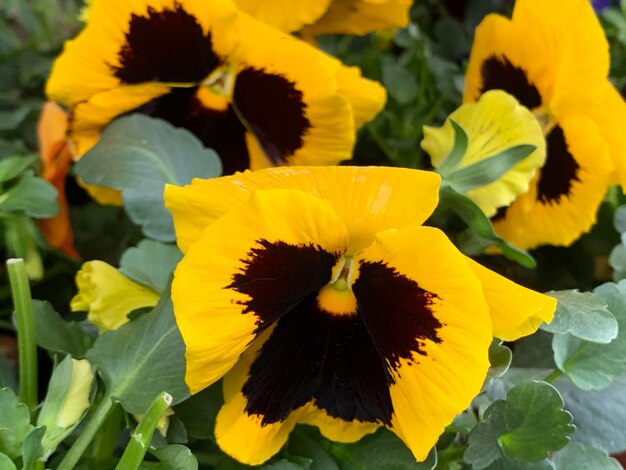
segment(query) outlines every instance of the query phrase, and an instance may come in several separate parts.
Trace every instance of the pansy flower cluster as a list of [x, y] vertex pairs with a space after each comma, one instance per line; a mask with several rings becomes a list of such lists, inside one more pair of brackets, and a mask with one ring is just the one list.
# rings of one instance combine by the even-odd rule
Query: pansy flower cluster
[[[209, 464], [280, 466], [291, 455], [291, 433], [306, 424], [334, 446], [353, 444], [383, 432], [397, 441], [413, 463], [428, 460], [435, 446], [442, 447], [446, 468], [524, 468], [543, 460], [555, 468], [574, 428], [557, 389], [547, 384], [564, 375], [583, 390], [597, 390], [588, 375], [612, 375], [594, 361], [596, 344], [611, 345], [626, 321], [620, 316], [622, 283], [597, 288], [593, 293], [549, 292], [528, 272], [536, 265], [532, 250], [545, 245], [570, 246], [593, 227], [609, 187], [626, 184], [626, 103], [609, 78], [609, 45], [596, 12], [608, 6], [587, 0], [515, 0], [511, 17], [490, 13], [477, 25], [466, 64], [463, 90], [455, 89], [457, 110], [434, 108], [423, 126], [405, 118], [393, 120], [397, 103], [428, 96], [404, 69], [417, 60], [415, 51], [392, 64], [401, 47], [420, 47], [424, 64], [432, 58], [414, 21], [426, 10], [441, 15], [454, 2], [426, 2], [429, 6], [406, 0], [92, 0], [81, 10], [82, 30], [66, 43], [51, 69], [38, 131], [42, 184], [55, 187], [60, 213], [37, 224], [50, 246], [64, 253], [65, 261], [84, 259], [67, 311], [85, 320], [62, 330], [49, 305], [37, 305], [37, 321], [53, 321], [53, 334], [37, 338], [43, 347], [73, 356], [56, 362], [47, 400], [28, 431], [40, 434], [42, 464], [89, 414], [58, 468], [75, 468], [100, 427], [122, 427], [121, 409], [139, 423], [116, 468], [139, 469], [147, 451], [165, 467], [194, 468], [168, 434], [180, 432], [186, 404], [218, 392], [205, 426], [189, 427], [220, 455]], [[98, 204], [120, 206], [104, 208], [130, 224], [123, 251], [98, 259], [83, 254], [67, 202], [66, 178], [72, 164], [77, 181]], [[508, 347], [542, 329], [554, 336], [554, 359], [542, 360], [528, 388], [544, 388], [540, 397], [523, 394], [514, 379], [494, 391], [490, 382], [512, 364]], [[385, 30], [388, 38], [402, 27], [395, 44], [386, 44], [380, 73], [341, 62], [343, 34], [364, 35]], [[410, 145], [379, 135], [389, 122], [420, 137], [410, 141], [417, 156], [414, 167], [363, 166], [358, 154], [385, 150], [383, 145]], [[29, 463], [26, 436], [20, 451], [4, 446], [0, 435], [0, 459]], [[626, 373], [620, 344], [606, 362], [617, 368], [610, 380]], [[542, 413], [525, 409], [544, 404], [549, 431], [531, 426]], [[589, 362], [580, 374], [571, 364], [582, 354]], [[544, 443], [527, 441], [533, 432], [547, 436]], [[402, 82], [388, 97], [383, 83]], [[68, 407], [62, 396], [77, 396], [77, 407]], [[431, 68], [446, 70], [445, 63], [434, 60]], [[0, 388], [0, 413], [8, 401]], [[69, 348], [56, 337], [71, 337]], [[95, 376], [103, 385], [93, 392]], [[368, 39], [350, 45], [361, 49]], [[604, 326], [593, 330], [593, 318]]]

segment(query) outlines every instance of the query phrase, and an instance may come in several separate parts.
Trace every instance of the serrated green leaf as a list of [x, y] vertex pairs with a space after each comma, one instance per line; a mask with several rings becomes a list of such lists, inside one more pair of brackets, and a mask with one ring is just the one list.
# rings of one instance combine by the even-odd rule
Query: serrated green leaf
[[609, 256], [609, 264], [614, 270], [613, 274], [613, 278], [614, 282], [618, 282], [621, 280], [626, 278], [626, 247], [622, 242], [613, 248]]
[[626, 205], [622, 205], [615, 210], [614, 215], [614, 225], [616, 230], [620, 233], [626, 233]]
[[562, 334], [567, 333], [578, 338], [593, 342], [606, 344], [616, 338], [618, 333], [618, 324], [613, 314], [608, 310], [606, 302], [599, 297], [590, 292], [580, 292], [576, 290], [569, 290], [565, 291], [552, 291], [546, 293], [558, 300], [555, 316], [551, 324], [543, 324], [541, 329], [554, 334]]
[[330, 443], [328, 451], [339, 464], [342, 470], [433, 470], [437, 463], [437, 455], [434, 447], [423, 462], [416, 462], [415, 457], [400, 439], [393, 433], [385, 429], [380, 429], [376, 432], [366, 436], [356, 443], [350, 444], [345, 444], [334, 442]]
[[184, 381], [185, 363], [184, 353], [185, 348], [174, 317], [169, 292], [166, 292], [152, 312], [145, 314], [115, 330], [107, 332], [100, 336], [86, 355], [91, 364], [99, 369], [111, 397], [119, 401], [126, 411], [136, 414], [144, 413], [156, 395], [164, 391], [172, 395], [174, 404], [179, 403], [189, 396], [189, 390]]
[[170, 276], [177, 264], [182, 258], [182, 254], [178, 248], [174, 245], [167, 244], [152, 240], [144, 239], [135, 247], [125, 251], [120, 261], [120, 271], [129, 278], [158, 292], [163, 292], [167, 285]]
[[554, 455], [553, 460], [556, 470], [622, 470], [621, 465], [613, 458], [609, 457], [605, 451], [575, 442], [573, 442]]
[[30, 155], [28, 156], [14, 156], [5, 158], [0, 161], [0, 182], [3, 183], [12, 179], [18, 176], [28, 168], [32, 164], [39, 158], [35, 155]]
[[0, 452], [5, 454], [14, 459], [22, 455], [22, 444], [24, 440], [33, 427], [30, 423], [30, 413], [28, 407], [24, 404], [20, 402], [14, 392], [9, 388], [0, 389]]
[[37, 218], [42, 218], [54, 216], [58, 212], [57, 193], [56, 189], [49, 183], [41, 178], [35, 177], [32, 171], [27, 170], [17, 182], [17, 183], [0, 195], [0, 211], [9, 212], [24, 211], [27, 215]]
[[59, 315], [47, 301], [33, 300], [33, 313], [35, 324], [36, 340], [38, 345], [52, 352], [57, 352], [66, 353], [78, 358], [84, 357], [88, 349], [92, 346], [94, 339], [87, 335], [76, 323], [63, 320]]
[[142, 227], [143, 232], [149, 237], [162, 241], [171, 242], [175, 237], [171, 215], [164, 206], [163, 191], [166, 183], [181, 185], [189, 184], [194, 177], [209, 178], [218, 176], [221, 172], [221, 163], [216, 153], [204, 147], [200, 141], [187, 130], [175, 127], [164, 121], [140, 115], [133, 115], [117, 119], [107, 127], [96, 145], [83, 156], [74, 168], [76, 174], [87, 184], [112, 188], [122, 191], [125, 208], [131, 220]]
[[506, 400], [498, 400], [491, 404], [484, 413], [484, 420], [475, 427], [469, 438], [469, 446], [464, 456], [465, 463], [471, 463], [474, 469], [483, 469], [504, 457], [524, 462], [535, 462], [545, 459], [548, 453], [563, 448], [569, 441], [569, 435], [576, 429], [571, 425], [572, 415], [563, 409], [563, 401], [555, 388], [546, 382], [526, 381], [514, 386], [507, 394]]
[[593, 291], [595, 295], [606, 302], [609, 310], [616, 318], [619, 328], [619, 333], [613, 341], [607, 344], [600, 344], [586, 341], [568, 334], [555, 335], [552, 343], [555, 361], [560, 370], [570, 377], [573, 382], [579, 387], [586, 390], [597, 390], [608, 386], [617, 375], [626, 372], [626, 281], [622, 281], [618, 284], [607, 283], [598, 287]]
[[553, 470], [554, 468], [553, 464], [548, 460], [544, 460], [537, 462], [522, 462], [513, 460], [502, 456], [503, 457], [491, 463], [485, 470]]

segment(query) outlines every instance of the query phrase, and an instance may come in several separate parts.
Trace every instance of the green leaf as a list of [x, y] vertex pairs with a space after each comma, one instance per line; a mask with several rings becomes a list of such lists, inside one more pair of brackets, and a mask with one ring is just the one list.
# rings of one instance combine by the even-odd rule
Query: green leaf
[[554, 334], [562, 334], [567, 333], [578, 338], [593, 342], [606, 344], [616, 338], [618, 333], [618, 323], [614, 316], [607, 308], [606, 302], [592, 293], [575, 290], [553, 291], [546, 293], [558, 300], [555, 316], [551, 324], [543, 324], [541, 329]]
[[607, 344], [599, 344], [583, 340], [569, 334], [555, 335], [552, 343], [555, 361], [560, 370], [570, 377], [573, 382], [579, 387], [586, 390], [601, 389], [609, 385], [616, 376], [626, 372], [626, 281], [622, 281], [618, 284], [607, 283], [598, 287], [593, 291], [595, 295], [606, 302], [609, 310], [615, 317], [619, 326], [619, 333], [613, 341]]
[[622, 205], [615, 210], [614, 215], [614, 225], [617, 232], [622, 233], [626, 233], [626, 205]]
[[152, 450], [151, 453], [159, 459], [160, 463], [149, 468], [159, 470], [198, 470], [198, 463], [196, 457], [192, 454], [191, 450], [184, 446], [175, 444]]
[[22, 173], [39, 158], [35, 155], [30, 155], [28, 156], [14, 156], [5, 158], [0, 161], [0, 183], [3, 183], [12, 179], [18, 176]]
[[389, 94], [400, 104], [408, 104], [416, 98], [418, 91], [418, 84], [415, 76], [400, 64], [395, 61], [388, 61], [382, 69], [383, 75], [383, 82]]
[[23, 444], [22, 455], [23, 465], [22, 470], [37, 470], [37, 461], [42, 460], [44, 449], [43, 451], [42, 441], [45, 431], [45, 427], [34, 427], [28, 434], [24, 440]]
[[522, 462], [513, 460], [503, 456], [501, 458], [491, 463], [485, 470], [554, 470], [554, 467], [550, 461], [544, 460], [537, 462]]
[[136, 414], [143, 414], [156, 395], [164, 391], [172, 395], [174, 403], [178, 403], [189, 397], [189, 391], [184, 381], [185, 363], [184, 353], [185, 347], [174, 317], [169, 292], [162, 296], [159, 303], [152, 312], [143, 315], [136, 320], [125, 324], [117, 330], [106, 332], [97, 339], [93, 348], [88, 351], [86, 356], [90, 363], [99, 369], [111, 397], [119, 401], [126, 411]]
[[[332, 456], [322, 444], [320, 441], [325, 441], [320, 434], [311, 428], [300, 426], [289, 435], [288, 448], [291, 455], [303, 456], [312, 460], [310, 470], [340, 470], [339, 466]], [[317, 440], [315, 437], [317, 434]]]
[[302, 463], [294, 462], [284, 459], [275, 463], [261, 467], [261, 470], [309, 470], [311, 467], [311, 460], [303, 459]]
[[182, 258], [182, 254], [176, 246], [159, 242], [154, 240], [144, 239], [134, 248], [130, 248], [125, 251], [120, 261], [120, 271], [129, 278], [158, 292], [163, 292], [167, 285], [170, 276], [177, 264]]
[[0, 351], [0, 388], [10, 388], [17, 392], [18, 388], [15, 368], [11, 364], [6, 356], [4, 352]]
[[0, 469], [5, 470], [17, 470], [17, 468], [11, 459], [6, 454], [2, 453], [0, 453]]
[[567, 377], [563, 376], [555, 381], [555, 385], [562, 395], [566, 409], [572, 413], [577, 430], [572, 439], [587, 445], [604, 449], [610, 453], [618, 453], [626, 451], [626, 405], [626, 375], [621, 375], [614, 380], [609, 387], [596, 391], [586, 391], [582, 390], [572, 383]]
[[57, 191], [51, 184], [44, 180], [34, 176], [33, 172], [29, 170], [18, 180], [16, 184], [0, 195], [0, 210], [7, 212], [24, 211], [27, 215], [37, 218], [44, 218], [56, 215], [58, 211], [57, 195]]
[[200, 141], [187, 130], [175, 128], [167, 122], [140, 115], [133, 115], [116, 120], [105, 129], [98, 143], [81, 158], [74, 168], [76, 174], [88, 184], [112, 188], [122, 191], [125, 209], [132, 221], [141, 226], [146, 236], [163, 241], [173, 241], [175, 237], [171, 215], [164, 206], [163, 191], [166, 183], [181, 185], [189, 184], [194, 177], [207, 178], [219, 176], [221, 172], [221, 163], [216, 153], [204, 147]]
[[609, 256], [609, 265], [614, 269], [613, 276], [613, 280], [616, 282], [626, 278], [626, 247], [622, 242], [614, 247], [611, 252]]
[[87, 351], [92, 345], [94, 340], [89, 336], [74, 322], [64, 320], [47, 301], [33, 300], [33, 310], [37, 344], [50, 351], [55, 352], [66, 353], [78, 358], [84, 357]]
[[527, 268], [531, 269], [536, 266], [535, 260], [525, 251], [514, 246], [497, 236], [489, 219], [480, 208], [469, 198], [459, 193], [449, 186], [443, 185], [440, 190], [440, 205], [443, 207], [448, 207], [460, 217], [476, 235], [493, 243], [501, 250], [503, 255], [509, 259]]
[[557, 470], [623, 470], [618, 461], [608, 456], [606, 452], [602, 450], [575, 442], [574, 441], [553, 456], [553, 461]]
[[494, 338], [489, 349], [489, 354], [490, 368], [485, 382], [488, 384], [492, 379], [500, 377], [506, 373], [510, 366], [512, 361], [513, 355], [511, 351], [508, 347], [502, 345], [502, 340], [496, 339]]
[[447, 182], [459, 192], [464, 193], [474, 188], [487, 185], [499, 179], [512, 168], [531, 154], [537, 147], [533, 145], [520, 145], [504, 150], [498, 154], [452, 172], [446, 178]]
[[467, 150], [468, 144], [468, 137], [463, 128], [451, 118], [450, 122], [454, 131], [454, 139], [453, 148], [443, 161], [442, 164], [435, 170], [445, 178], [458, 164], [461, 161]]
[[12, 111], [0, 111], [0, 131], [14, 130], [23, 122], [31, 111], [32, 110], [32, 106], [21, 106]]
[[341, 470], [433, 470], [437, 463], [436, 449], [432, 450], [423, 462], [416, 462], [412, 453], [398, 437], [390, 431], [381, 428], [375, 433], [366, 436], [354, 444], [330, 443], [329, 452], [340, 465]]
[[14, 392], [9, 388], [0, 389], [0, 452], [5, 454], [14, 459], [22, 455], [22, 444], [24, 440], [33, 427], [30, 423], [30, 413], [27, 406], [19, 401]]
[[223, 404], [222, 387], [222, 382], [219, 381], [198, 393], [193, 395], [183, 402], [174, 407], [175, 415], [182, 421], [189, 436], [200, 439], [208, 439], [213, 438], [214, 432], [215, 420], [220, 409]]
[[548, 453], [564, 447], [569, 441], [569, 435], [576, 429], [571, 425], [572, 415], [563, 409], [563, 401], [555, 388], [546, 382], [526, 381], [515, 386], [509, 391], [505, 400], [498, 400], [491, 404], [484, 413], [484, 420], [475, 427], [469, 438], [469, 446], [464, 456], [465, 463], [471, 463], [474, 469], [487, 468], [491, 463], [504, 457], [525, 462], [535, 462], [545, 459]]

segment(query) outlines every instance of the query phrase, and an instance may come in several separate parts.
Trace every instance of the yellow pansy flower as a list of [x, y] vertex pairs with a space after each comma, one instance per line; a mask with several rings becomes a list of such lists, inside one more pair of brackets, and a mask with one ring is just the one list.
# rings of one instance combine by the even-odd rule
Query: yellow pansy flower
[[112, 266], [102, 261], [97, 260], [84, 263], [81, 269], [76, 276], [76, 282], [78, 289], [77, 295], [71, 300], [70, 307], [72, 311], [88, 311], [87, 319], [98, 327], [100, 332], [116, 329], [128, 321], [128, 314], [134, 310], [146, 307], [154, 307], [160, 298], [158, 293], [129, 279]]
[[489, 216], [493, 216], [498, 208], [507, 206], [519, 195], [528, 191], [530, 182], [539, 167], [544, 164], [546, 154], [544, 137], [540, 125], [531, 112], [510, 95], [500, 90], [487, 91], [476, 103], [464, 104], [450, 115], [442, 127], [438, 128], [424, 126], [424, 138], [420, 145], [430, 155], [433, 166], [439, 168], [453, 149], [455, 134], [451, 120], [456, 122], [467, 135], [468, 143], [465, 153], [454, 169], [461, 170], [479, 162], [484, 161], [516, 146], [531, 145], [536, 148], [533, 152], [514, 166], [503, 175], [491, 183], [468, 190], [466, 194]]
[[547, 159], [532, 182], [529, 191], [517, 198], [510, 207], [499, 212], [494, 220], [494, 228], [504, 238], [522, 248], [531, 248], [545, 244], [568, 246], [593, 225], [598, 207], [609, 185], [619, 176], [622, 183], [626, 182], [626, 136], [617, 126], [626, 121], [626, 104], [607, 79], [609, 68], [609, 51], [604, 32], [588, 0], [517, 0], [511, 20], [496, 14], [488, 15], [477, 28], [468, 66], [464, 101], [473, 102], [488, 90], [501, 89], [515, 96], [521, 104], [532, 110], [541, 122], [547, 145]]
[[208, 147], [215, 149], [221, 158], [225, 175], [239, 170], [289, 164], [308, 165], [335, 164], [351, 157], [357, 129], [381, 110], [385, 101], [385, 91], [379, 84], [362, 78], [359, 69], [344, 66], [337, 60], [300, 41], [238, 11], [231, 0], [93, 0], [85, 29], [74, 39], [67, 42], [63, 52], [55, 62], [46, 90], [50, 98], [71, 108], [67, 135], [78, 158], [97, 141], [103, 128], [119, 115], [136, 112], [164, 119], [176, 126], [190, 130]]
[[409, 22], [409, 12], [412, 4], [412, 0], [300, 0], [296, 2], [288, 0], [234, 0], [237, 7], [254, 17], [283, 31], [292, 32], [302, 30], [303, 34], [308, 35], [343, 33], [362, 35], [377, 30], [393, 27], [406, 27]]
[[186, 347], [186, 381], [193, 394], [224, 377], [224, 404], [218, 415], [215, 430], [217, 442], [226, 453], [247, 464], [262, 464], [280, 449], [297, 422], [317, 426], [327, 438], [351, 443], [384, 425], [402, 438], [418, 460], [424, 459], [446, 426], [479, 392], [489, 366], [488, 349], [494, 335], [509, 341], [534, 332], [542, 321], [551, 321], [556, 300], [521, 287], [490, 271], [461, 254], [440, 230], [421, 225], [437, 206], [440, 177], [432, 172], [396, 168], [356, 167], [282, 167], [242, 173], [211, 180], [196, 180], [186, 187], [166, 186], [165, 203], [171, 211], [184, 257], [176, 269], [172, 289], [174, 313]]

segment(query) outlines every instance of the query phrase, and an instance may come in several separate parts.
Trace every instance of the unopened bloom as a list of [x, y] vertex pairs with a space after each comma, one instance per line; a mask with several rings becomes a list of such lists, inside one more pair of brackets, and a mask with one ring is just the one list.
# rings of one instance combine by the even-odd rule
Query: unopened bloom
[[344, 33], [359, 35], [385, 28], [407, 26], [409, 21], [409, 11], [412, 4], [412, 0], [300, 0], [296, 2], [286, 2], [282, 0], [235, 0], [237, 7], [254, 17], [283, 31], [292, 32], [302, 30], [304, 34], [309, 35]]
[[116, 329], [128, 321], [128, 314], [137, 309], [155, 306], [159, 298], [158, 293], [129, 279], [112, 266], [102, 261], [96, 260], [84, 263], [81, 270], [76, 274], [76, 282], [78, 289], [78, 293], [71, 301], [70, 307], [72, 311], [88, 311], [87, 319], [99, 327], [100, 332]]
[[402, 438], [417, 459], [424, 459], [444, 429], [480, 390], [489, 365], [488, 350], [493, 335], [509, 340], [534, 332], [542, 321], [551, 321], [555, 300], [516, 285], [463, 256], [439, 229], [421, 226], [437, 205], [440, 178], [435, 173], [394, 168], [314, 167], [287, 167], [241, 173], [211, 180], [197, 180], [185, 187], [166, 186], [165, 200], [173, 215], [180, 247], [186, 253], [175, 272], [172, 290], [175, 317], [186, 346], [186, 381], [193, 394], [224, 377], [224, 404], [216, 420], [216, 440], [225, 452], [247, 464], [260, 464], [279, 451], [296, 423], [312, 424], [331, 440], [353, 442], [383, 425]]
[[463, 170], [479, 162], [483, 162], [517, 146], [530, 145], [536, 149], [492, 183], [470, 189], [465, 193], [489, 216], [493, 216], [498, 208], [507, 206], [519, 195], [528, 191], [530, 181], [535, 175], [538, 168], [544, 164], [546, 155], [545, 142], [540, 125], [531, 112], [510, 95], [500, 90], [487, 91], [476, 103], [464, 104], [450, 115], [442, 127], [438, 128], [424, 126], [425, 136], [420, 146], [430, 155], [433, 166], [439, 168], [453, 149], [455, 134], [451, 121], [453, 121], [463, 129], [468, 139], [467, 149], [453, 170]]
[[218, 152], [226, 175], [244, 169], [291, 164], [335, 164], [351, 157], [357, 129], [377, 114], [385, 103], [385, 91], [379, 84], [362, 78], [359, 69], [344, 66], [338, 61], [301, 41], [266, 25], [237, 10], [231, 0], [95, 0], [89, 12], [87, 25], [77, 38], [67, 42], [64, 51], [55, 63], [47, 87], [48, 96], [71, 108], [68, 135], [78, 158], [98, 140], [101, 130], [117, 116], [137, 112], [164, 119], [195, 134], [205, 144]]
[[495, 14], [488, 15], [477, 28], [468, 67], [464, 100], [471, 103], [488, 90], [501, 89], [515, 96], [521, 104], [533, 111], [542, 124], [547, 146], [547, 158], [526, 193], [517, 198], [514, 203], [495, 218], [494, 228], [504, 238], [523, 248], [532, 248], [542, 244], [569, 245], [594, 224], [597, 210], [609, 185], [618, 177], [622, 183], [626, 182], [626, 135], [621, 128], [626, 119], [626, 104], [607, 79], [609, 68], [609, 48], [601, 26], [588, 0], [517, 0], [511, 20]]

